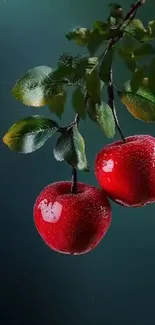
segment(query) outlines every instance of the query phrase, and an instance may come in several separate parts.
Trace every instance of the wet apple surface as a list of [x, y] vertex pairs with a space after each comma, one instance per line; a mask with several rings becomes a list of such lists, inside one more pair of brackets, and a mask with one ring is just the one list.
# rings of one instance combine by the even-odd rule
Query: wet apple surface
[[91, 250], [99, 243], [106, 233], [111, 223], [111, 207], [109, 201], [101, 190], [83, 183], [77, 183], [77, 194], [71, 194], [71, 182], [57, 182], [47, 186], [40, 194], [37, 199], [34, 206], [34, 221], [37, 229], [42, 238], [50, 248], [59, 252], [67, 254], [83, 254]]
[[143, 206], [149, 203], [155, 202], [155, 138], [148, 135], [138, 135], [126, 138], [126, 142], [118, 141], [108, 145], [101, 150], [98, 154], [95, 161], [95, 171], [96, 177], [101, 187], [105, 192], [106, 195], [118, 203], [130, 207]]

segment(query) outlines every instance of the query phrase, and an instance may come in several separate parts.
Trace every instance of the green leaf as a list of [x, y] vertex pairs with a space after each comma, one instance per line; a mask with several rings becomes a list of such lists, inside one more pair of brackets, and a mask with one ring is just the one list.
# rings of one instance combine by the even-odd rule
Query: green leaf
[[84, 140], [83, 138], [79, 132], [76, 125], [71, 126], [69, 129], [62, 133], [62, 135], [58, 138], [56, 146], [54, 150], [54, 156], [56, 160], [60, 161], [64, 161], [64, 160], [74, 168], [81, 170], [88, 171], [87, 158], [86, 159], [85, 146]]
[[120, 31], [116, 28], [111, 28], [113, 27], [109, 26], [109, 23], [105, 22], [107, 23], [100, 21], [96, 21], [95, 23], [94, 21], [92, 32], [95, 31], [97, 31], [102, 37], [103, 42], [104, 40], [108, 40], [119, 35], [120, 35]]
[[95, 117], [94, 118], [95, 114], [95, 112], [94, 114], [96, 107], [95, 109], [95, 104], [93, 100], [89, 97], [88, 97], [86, 101], [86, 110], [88, 114], [88, 115], [92, 121], [96, 122], [97, 124]]
[[155, 20], [152, 20], [154, 21], [150, 21], [148, 24], [148, 28], [150, 33], [150, 35], [154, 40], [155, 36]]
[[114, 54], [114, 50], [112, 49], [110, 49], [107, 53], [102, 61], [99, 72], [100, 79], [104, 82], [107, 83], [109, 80], [109, 75], [112, 64]]
[[77, 87], [77, 89], [76, 87], [72, 94], [72, 102], [73, 108], [78, 115], [79, 113], [80, 118], [84, 119], [86, 118], [85, 103], [83, 92], [82, 93], [81, 87]]
[[54, 113], [61, 119], [62, 116], [65, 110], [65, 106], [67, 97], [67, 91], [63, 91], [65, 92], [52, 96], [50, 103], [48, 106], [50, 111], [53, 113]]
[[117, 50], [119, 54], [123, 57], [130, 58], [133, 56], [133, 51], [135, 47], [136, 47], [138, 43], [132, 36], [127, 34], [126, 36], [126, 33], [123, 37], [123, 39], [118, 43]]
[[44, 66], [39, 66], [28, 71], [22, 78], [18, 80], [16, 84], [12, 90], [12, 94], [20, 101], [24, 104], [28, 106], [40, 107], [46, 105], [50, 102], [52, 96], [55, 94], [61, 93], [63, 90], [63, 85], [61, 84], [56, 83], [53, 79], [53, 71], [50, 67]]
[[122, 23], [123, 19], [123, 10], [121, 6], [121, 5], [113, 3], [111, 4], [109, 4], [110, 10], [110, 14], [108, 19], [109, 23], [112, 27], [114, 26], [116, 27], [120, 25]]
[[76, 83], [79, 79], [80, 77], [79, 72], [80, 62], [84, 60], [85, 56], [79, 55], [78, 55], [74, 57], [69, 53], [65, 52], [61, 54], [59, 59], [58, 62], [58, 66], [56, 70], [54, 72], [54, 79], [59, 80], [67, 80], [69, 84], [70, 83]]
[[149, 86], [152, 92], [155, 93], [155, 58], [154, 56], [153, 60], [152, 60], [148, 70], [148, 78]]
[[120, 56], [123, 60], [125, 65], [130, 71], [134, 72], [136, 68], [136, 63], [134, 57], [130, 56], [129, 53], [128, 53], [124, 51], [122, 50], [124, 49], [118, 48], [117, 51]]
[[90, 55], [94, 55], [95, 53], [105, 40], [106, 40], [110, 39], [113, 35], [113, 33], [110, 28], [108, 24], [104, 22], [100, 21], [95, 21], [97, 22], [94, 22], [92, 30], [90, 32], [89, 41], [87, 46], [88, 50], [90, 53]]
[[93, 25], [93, 27], [90, 33], [89, 39], [87, 47], [90, 54], [90, 55], [94, 55], [95, 53], [103, 43], [103, 42], [108, 40], [112, 38], [114, 38], [120, 34], [120, 31], [117, 29], [111, 29], [111, 28], [107, 23], [100, 21], [96, 21]]
[[92, 57], [99, 48], [105, 40], [105, 38], [103, 34], [97, 29], [92, 29], [91, 32], [88, 43], [87, 48], [91, 56], [92, 54]]
[[104, 23], [100, 24], [100, 29], [97, 23], [95, 23], [93, 28], [94, 29], [90, 30], [86, 28], [78, 28], [66, 34], [67, 39], [73, 41], [78, 45], [83, 46], [87, 46], [88, 50], [89, 51], [91, 55], [94, 55], [96, 51], [101, 44], [107, 37], [107, 33], [109, 33], [109, 28], [108, 24]]
[[150, 91], [148, 81], [147, 83], [148, 78], [144, 78], [142, 84], [139, 88], [136, 93], [131, 90], [130, 81], [128, 81], [125, 83], [122, 91], [118, 91], [118, 95], [119, 95], [122, 102], [127, 108], [130, 113], [136, 118], [145, 122], [154, 122], [155, 120], [155, 92], [154, 94]]
[[103, 86], [103, 82], [100, 81], [98, 73], [98, 70], [95, 68], [92, 72], [92, 73], [87, 75], [86, 82], [87, 91], [90, 97], [94, 103], [100, 103], [101, 97], [101, 91]]
[[140, 44], [142, 45], [138, 46], [133, 50], [133, 54], [136, 60], [139, 59], [143, 58], [144, 56], [151, 55], [155, 54], [155, 51], [152, 45], [147, 43], [143, 43], [145, 44]]
[[100, 103], [102, 104], [91, 105], [91, 103], [90, 102], [88, 107], [87, 105], [87, 111], [90, 118], [90, 119], [99, 124], [102, 129], [103, 129], [105, 133], [108, 138], [113, 138], [115, 134], [115, 122], [112, 111], [110, 107], [110, 106], [103, 102]]
[[[123, 28], [124, 32], [129, 34], [136, 38], [136, 39], [142, 41], [146, 33], [146, 30], [142, 23], [139, 19], [133, 19], [130, 23], [125, 29], [124, 31], [124, 23], [122, 26], [122, 30]], [[125, 23], [126, 25], [126, 22]]]
[[89, 59], [88, 57], [84, 63], [84, 67], [83, 65], [84, 70], [84, 74], [90, 75], [93, 71], [96, 67], [97, 68], [99, 62], [98, 57], [89, 57]]
[[95, 21], [93, 24], [93, 25], [94, 30], [98, 30], [100, 33], [100, 34], [104, 35], [108, 35], [106, 34], [109, 33], [110, 29], [108, 24], [104, 22], [100, 21]]
[[134, 38], [129, 35], [125, 35], [117, 48], [117, 51], [119, 55], [120, 55], [124, 62], [124, 63], [129, 70], [133, 72], [135, 71], [137, 67], [136, 62], [137, 61], [144, 58], [144, 57], [148, 55], [152, 55], [155, 53], [154, 49], [151, 44], [145, 43], [139, 45], [139, 43], [133, 39]]
[[75, 69], [76, 76], [78, 80], [85, 78], [86, 76], [92, 73], [94, 69], [98, 66], [98, 57], [90, 57], [86, 56], [82, 58], [81, 59], [78, 63], [78, 64]]
[[98, 59], [97, 57], [93, 57], [83, 56], [79, 55], [75, 57], [73, 57], [69, 54], [68, 53], [64, 53], [60, 58], [59, 60], [58, 67], [57, 71], [54, 74], [54, 78], [56, 78], [60, 79], [65, 78], [67, 79], [69, 83], [77, 84], [78, 81], [84, 78], [86, 74], [90, 74], [93, 70], [98, 64]]
[[110, 16], [117, 18], [118, 17], [120, 18], [121, 17], [122, 19], [123, 15], [123, 9], [121, 5], [119, 4], [114, 3], [110, 3], [108, 7], [110, 8]]
[[142, 84], [143, 79], [144, 75], [144, 73], [143, 69], [139, 68], [133, 73], [133, 74], [132, 78], [130, 82], [130, 86], [133, 93], [136, 93], [139, 88]]
[[145, 41], [151, 41], [155, 39], [155, 20], [151, 21], [148, 23], [148, 28], [146, 30], [142, 40]]
[[137, 46], [137, 41], [134, 40], [132, 36], [128, 35], [124, 35], [124, 36], [118, 47], [116, 48], [117, 52], [123, 60], [125, 65], [130, 71], [134, 72], [136, 68], [136, 64], [135, 59], [133, 52], [136, 43]]
[[137, 65], [136, 67], [136, 63], [134, 59], [135, 58], [130, 57], [132, 58], [128, 59], [127, 58], [125, 59], [124, 57], [124, 62], [125, 66], [132, 72], [135, 72]]
[[3, 142], [12, 150], [20, 153], [27, 154], [37, 150], [38, 149], [43, 146], [46, 141], [60, 128], [56, 122], [38, 115], [33, 115], [35, 116], [28, 117], [21, 120], [12, 125], [12, 126], [4, 136], [3, 138]]
[[135, 47], [139, 45], [139, 41], [136, 40], [132, 35], [128, 34], [124, 34], [122, 40], [120, 41], [121, 47], [126, 53], [130, 54], [130, 56], [131, 56]]
[[[140, 20], [136, 19], [135, 18], [131, 24], [125, 28], [125, 32], [129, 33], [139, 40], [140, 41], [144, 42], [153, 41], [155, 38], [155, 20], [149, 22], [147, 28], [145, 28]], [[123, 29], [123, 26], [122, 27]]]
[[75, 42], [78, 45], [83, 46], [87, 46], [88, 44], [90, 34], [90, 30], [86, 28], [78, 28], [66, 34], [67, 39], [70, 41], [70, 40]]

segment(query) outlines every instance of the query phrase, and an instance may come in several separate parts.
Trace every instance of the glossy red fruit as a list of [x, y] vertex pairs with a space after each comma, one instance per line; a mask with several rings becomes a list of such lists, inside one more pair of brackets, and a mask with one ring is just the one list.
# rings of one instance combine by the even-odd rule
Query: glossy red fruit
[[95, 172], [97, 180], [107, 196], [123, 206], [136, 207], [144, 206], [146, 204], [155, 202], [155, 138], [148, 135], [137, 135], [126, 138], [126, 143], [118, 141], [104, 147], [97, 156], [95, 162]]
[[71, 182], [57, 182], [47, 186], [42, 192], [41, 192], [36, 201], [34, 207], [34, 221], [37, 229], [41, 237], [50, 248], [58, 252], [66, 254], [83, 254], [89, 252], [97, 245], [107, 232], [111, 222], [111, 207], [108, 200], [100, 189], [81, 183], [77, 183], [77, 194], [71, 194]]

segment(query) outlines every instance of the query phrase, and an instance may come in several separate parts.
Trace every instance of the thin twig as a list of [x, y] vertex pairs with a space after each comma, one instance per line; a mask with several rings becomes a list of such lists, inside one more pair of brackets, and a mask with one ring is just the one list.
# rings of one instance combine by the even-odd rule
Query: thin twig
[[117, 128], [124, 143], [125, 143], [125, 139], [124, 137], [121, 129], [119, 123], [116, 112], [115, 104], [114, 100], [114, 96], [113, 81], [113, 75], [112, 68], [111, 68], [109, 76], [108, 90], [108, 94], [109, 100], [108, 98], [108, 103], [111, 108], [115, 122]]
[[130, 10], [125, 16], [123, 20], [119, 26], [118, 29], [120, 29], [125, 22], [129, 20], [130, 20], [129, 22], [130, 24], [130, 21], [134, 19], [136, 13], [138, 8], [139, 8], [147, 1], [145, 0], [140, 0], [138, 1], [132, 6]]
[[[145, 2], [144, 0], [140, 0], [136, 3], [134, 4], [130, 10], [126, 15], [121, 23], [116, 30], [121, 31], [115, 38], [110, 39], [106, 48], [102, 55], [101, 54], [100, 59], [104, 59], [105, 56], [110, 49], [119, 41], [123, 34], [124, 29], [130, 24], [134, 17], [133, 14], [136, 13], [138, 8], [142, 6]], [[122, 27], [126, 21], [127, 23], [122, 29]]]

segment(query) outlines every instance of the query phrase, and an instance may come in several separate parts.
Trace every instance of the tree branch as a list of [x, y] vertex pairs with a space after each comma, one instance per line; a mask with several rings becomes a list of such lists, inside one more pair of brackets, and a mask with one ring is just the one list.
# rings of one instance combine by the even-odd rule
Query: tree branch
[[[134, 18], [138, 9], [139, 8], [144, 4], [146, 0], [139, 0], [134, 4], [130, 10], [126, 15], [121, 23], [117, 28], [118, 32], [117, 36], [109, 40], [109, 41], [105, 50], [101, 55], [99, 58], [99, 61], [104, 60], [105, 57], [109, 50], [120, 40], [123, 35], [124, 30], [130, 23]], [[117, 116], [115, 107], [114, 96], [114, 91], [113, 78], [112, 67], [111, 67], [109, 75], [108, 88], [108, 98], [109, 96], [108, 102], [110, 107], [111, 107], [116, 126], [118, 130], [123, 141], [125, 143], [125, 139], [121, 130]], [[72, 168], [72, 176], [71, 193], [76, 195], [77, 191], [77, 170], [74, 168]], [[59, 132], [63, 132], [71, 127], [76, 124], [78, 125], [80, 120], [80, 116], [76, 113], [74, 121], [67, 126], [59, 128]], [[85, 107], [89, 96], [87, 92], [87, 90], [84, 95], [85, 103]], [[124, 23], [127, 22], [127, 24]]]
[[138, 1], [132, 6], [130, 10], [125, 16], [122, 22], [119, 26], [118, 29], [120, 29], [125, 22], [129, 20], [131, 20], [129, 21], [133, 20], [137, 11], [146, 1], [147, 0], [140, 0]]
[[[110, 49], [115, 46], [115, 44], [119, 41], [123, 34], [124, 29], [127, 27], [134, 18], [138, 9], [139, 8], [144, 4], [146, 0], [139, 0], [134, 4], [130, 10], [126, 15], [121, 23], [117, 28], [120, 33], [114, 38], [110, 39], [107, 46], [105, 50], [101, 56], [100, 59], [104, 60], [105, 57]], [[115, 104], [114, 99], [114, 95], [113, 78], [112, 67], [111, 67], [109, 75], [108, 88], [108, 98], [109, 96], [108, 102], [110, 107], [111, 107], [113, 115], [117, 129], [123, 141], [124, 143], [125, 141], [125, 139], [120, 126], [119, 123], [116, 112]], [[124, 23], [127, 22], [127, 23], [125, 26]]]

